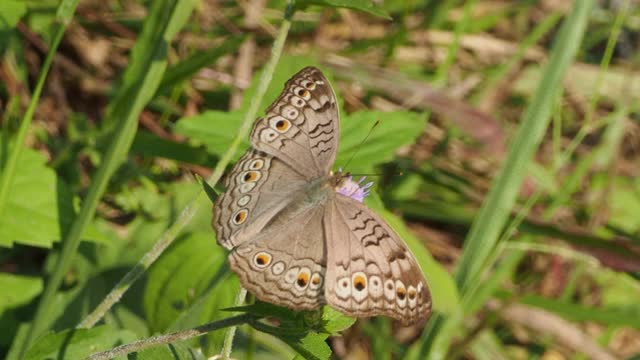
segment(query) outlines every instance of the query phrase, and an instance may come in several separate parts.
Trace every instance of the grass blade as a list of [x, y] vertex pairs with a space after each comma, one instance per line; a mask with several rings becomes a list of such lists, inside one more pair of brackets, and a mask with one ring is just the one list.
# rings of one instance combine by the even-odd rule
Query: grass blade
[[41, 298], [30, 330], [22, 347], [21, 355], [25, 353], [34, 339], [46, 329], [45, 318], [55, 294], [77, 251], [83, 233], [87, 225], [92, 219], [101, 196], [106, 188], [110, 177], [127, 154], [136, 133], [138, 115], [154, 94], [162, 78], [167, 62], [166, 58], [169, 42], [186, 21], [194, 4], [194, 0], [179, 0], [168, 2], [157, 2], [152, 7], [140, 37], [133, 50], [131, 63], [124, 76], [123, 84], [107, 114], [106, 122], [114, 127], [113, 139], [91, 185], [80, 212], [63, 242], [61, 252]]
[[[563, 23], [559, 35], [552, 48], [550, 60], [545, 66], [544, 75], [531, 102], [524, 113], [522, 121], [515, 136], [504, 164], [496, 176], [488, 195], [466, 238], [456, 275], [456, 281], [463, 297], [478, 281], [482, 270], [495, 252], [501, 232], [507, 223], [512, 209], [516, 202], [518, 193], [526, 174], [526, 170], [534, 154], [544, 135], [550, 120], [550, 115], [562, 85], [562, 79], [574, 59], [583, 36], [593, 1], [574, 1], [573, 10]], [[414, 348], [411, 354], [415, 356], [422, 356], [429, 352], [431, 359], [441, 359], [446, 356], [451, 339], [456, 331], [460, 331], [460, 326], [452, 326], [452, 323], [460, 323], [464, 317], [452, 317], [441, 323], [438, 315], [431, 321], [442, 326], [434, 326], [423, 338], [419, 350]]]

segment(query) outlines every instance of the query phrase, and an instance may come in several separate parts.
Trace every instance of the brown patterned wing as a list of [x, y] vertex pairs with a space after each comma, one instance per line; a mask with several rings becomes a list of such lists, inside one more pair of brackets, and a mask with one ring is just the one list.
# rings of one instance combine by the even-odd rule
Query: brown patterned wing
[[219, 196], [215, 203], [212, 224], [216, 231], [218, 243], [225, 248], [230, 249], [257, 236], [296, 196], [304, 187], [307, 181], [299, 174], [291, 170], [289, 166], [267, 154], [257, 150], [251, 149], [241, 157], [225, 179], [226, 191]]
[[326, 253], [322, 223], [324, 212], [324, 205], [309, 207], [300, 212], [295, 209], [293, 217], [287, 211], [252, 241], [244, 243], [236, 248], [229, 256], [230, 267], [239, 276], [242, 286], [253, 293], [258, 299], [296, 310], [314, 309], [325, 303], [324, 296], [324, 281], [326, 269]]
[[431, 296], [422, 272], [415, 258], [400, 238], [385, 221], [363, 204], [348, 197], [336, 194], [335, 201], [331, 201], [326, 205], [325, 224], [327, 243], [327, 271], [325, 285], [325, 296], [327, 303], [348, 315], [359, 317], [383, 315], [395, 318], [405, 324], [409, 324], [426, 321], [431, 311]]
[[333, 165], [337, 151], [339, 132], [339, 116], [336, 98], [330, 84], [318, 68], [306, 67], [288, 80], [282, 93], [267, 110], [265, 117], [257, 120], [252, 131], [251, 140], [253, 147], [280, 159], [301, 175], [309, 179], [315, 179], [328, 174]]

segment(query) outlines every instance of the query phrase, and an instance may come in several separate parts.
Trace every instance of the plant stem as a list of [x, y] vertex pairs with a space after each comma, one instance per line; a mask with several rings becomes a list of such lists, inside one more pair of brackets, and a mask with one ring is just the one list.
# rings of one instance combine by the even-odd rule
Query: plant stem
[[190, 329], [180, 331], [168, 334], [155, 336], [128, 344], [119, 346], [107, 351], [96, 353], [88, 357], [87, 360], [101, 360], [110, 359], [119, 356], [123, 356], [133, 352], [137, 352], [157, 345], [173, 343], [204, 335], [212, 331], [231, 326], [236, 326], [240, 324], [246, 323], [256, 318], [253, 314], [245, 314], [240, 315], [213, 322]]
[[[225, 337], [223, 348], [221, 353], [222, 359], [226, 360], [230, 358], [232, 350], [233, 342], [237, 328], [235, 325], [228, 328]], [[247, 291], [245, 288], [241, 287], [237, 295], [234, 306], [237, 307], [243, 305], [246, 299]]]

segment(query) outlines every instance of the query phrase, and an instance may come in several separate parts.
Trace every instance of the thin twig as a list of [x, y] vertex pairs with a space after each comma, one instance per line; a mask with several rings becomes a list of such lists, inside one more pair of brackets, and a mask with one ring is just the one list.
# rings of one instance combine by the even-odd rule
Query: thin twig
[[[237, 328], [235, 325], [228, 328], [226, 332], [223, 347], [221, 354], [221, 358], [225, 360], [230, 358], [233, 346], [233, 342]], [[236, 297], [234, 306], [238, 307], [244, 304], [246, 298], [247, 292], [246, 288], [241, 287]]]
[[[237, 59], [234, 68], [234, 76], [236, 84], [246, 84], [250, 82], [253, 68], [256, 50], [256, 42], [253, 34], [246, 39], [239, 49]], [[245, 12], [245, 17], [244, 24], [246, 28], [253, 31], [258, 27], [262, 15], [264, 11], [265, 4], [265, 0], [250, 0], [244, 8]], [[240, 86], [232, 89], [231, 97], [229, 106], [231, 110], [240, 108], [245, 88]]]
[[125, 355], [143, 350], [157, 345], [173, 343], [204, 335], [212, 331], [231, 326], [235, 326], [249, 322], [256, 318], [253, 314], [244, 314], [213, 322], [190, 329], [180, 331], [168, 334], [155, 336], [142, 340], [116, 347], [110, 350], [93, 354], [86, 359], [88, 360], [103, 360]]
[[550, 312], [533, 307], [519, 304], [512, 304], [505, 307], [504, 304], [500, 304], [496, 301], [492, 301], [487, 305], [494, 310], [499, 310], [499, 315], [506, 320], [510, 322], [519, 324], [539, 333], [552, 335], [555, 340], [576, 351], [583, 353], [590, 359], [605, 360], [612, 360], [618, 357], [600, 346], [591, 338], [573, 324]]

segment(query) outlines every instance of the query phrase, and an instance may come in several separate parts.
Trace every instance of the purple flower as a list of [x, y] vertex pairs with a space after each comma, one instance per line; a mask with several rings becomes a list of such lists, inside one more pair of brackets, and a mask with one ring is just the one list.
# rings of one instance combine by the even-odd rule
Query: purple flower
[[345, 196], [351, 197], [353, 199], [362, 203], [364, 202], [364, 198], [370, 194], [371, 187], [373, 186], [374, 182], [369, 182], [363, 185], [362, 184], [367, 177], [361, 177], [357, 182], [353, 181], [352, 176], [350, 175], [344, 179], [343, 178], [341, 185], [336, 190], [336, 192]]

